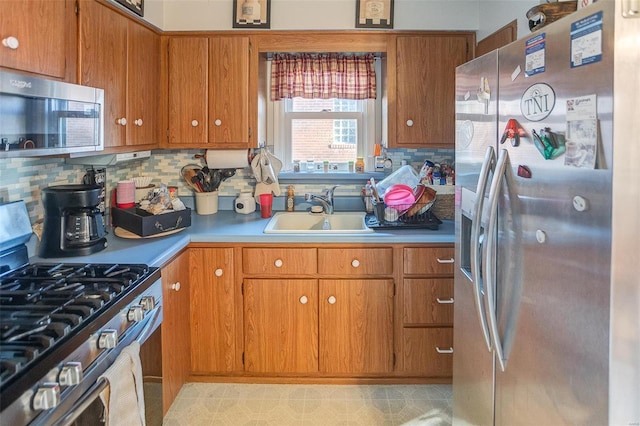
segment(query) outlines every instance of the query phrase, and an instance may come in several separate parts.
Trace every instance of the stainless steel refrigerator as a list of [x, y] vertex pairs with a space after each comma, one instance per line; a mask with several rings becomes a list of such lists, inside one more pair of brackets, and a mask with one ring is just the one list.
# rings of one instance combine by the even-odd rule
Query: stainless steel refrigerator
[[640, 3], [636, 0], [600, 0], [511, 44], [458, 67], [456, 75], [456, 238], [453, 391], [453, 424], [485, 425], [640, 424]]

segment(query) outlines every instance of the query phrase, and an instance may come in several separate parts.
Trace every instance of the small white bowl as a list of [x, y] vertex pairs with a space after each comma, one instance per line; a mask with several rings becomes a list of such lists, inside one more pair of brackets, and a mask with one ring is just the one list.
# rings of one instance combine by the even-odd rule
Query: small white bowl
[[135, 183], [136, 188], [144, 188], [149, 186], [153, 178], [148, 176], [137, 176], [139, 177], [135, 177], [132, 179]]

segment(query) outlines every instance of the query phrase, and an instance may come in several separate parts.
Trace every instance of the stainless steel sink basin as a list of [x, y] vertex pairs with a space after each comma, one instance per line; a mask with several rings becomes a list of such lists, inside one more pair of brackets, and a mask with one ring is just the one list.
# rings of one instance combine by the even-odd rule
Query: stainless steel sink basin
[[365, 212], [336, 212], [330, 215], [320, 214], [314, 214], [306, 212], [277, 212], [270, 220], [264, 230], [264, 233], [279, 234], [354, 234], [373, 233], [373, 230], [365, 225]]

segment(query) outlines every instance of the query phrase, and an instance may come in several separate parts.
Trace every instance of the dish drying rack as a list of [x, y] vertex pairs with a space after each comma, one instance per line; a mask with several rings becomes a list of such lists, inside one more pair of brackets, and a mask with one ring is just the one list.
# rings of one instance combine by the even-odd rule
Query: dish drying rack
[[[372, 198], [373, 213], [368, 213], [365, 218], [366, 225], [373, 229], [400, 229], [404, 228], [411, 229], [426, 229], [437, 230], [442, 221], [431, 212], [431, 207], [434, 203], [417, 203], [405, 205], [400, 205], [388, 206], [384, 203], [378, 202]], [[412, 209], [418, 212], [411, 214]], [[385, 211], [390, 213], [385, 217]]]

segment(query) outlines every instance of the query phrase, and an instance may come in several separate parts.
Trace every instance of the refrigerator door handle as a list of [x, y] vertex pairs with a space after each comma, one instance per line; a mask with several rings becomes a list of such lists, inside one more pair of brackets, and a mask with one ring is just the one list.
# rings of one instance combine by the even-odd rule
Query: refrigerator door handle
[[490, 330], [492, 337], [494, 350], [500, 365], [501, 371], [505, 371], [506, 365], [506, 361], [501, 340], [498, 331], [496, 307], [496, 295], [497, 287], [495, 249], [496, 242], [497, 212], [500, 191], [503, 179], [509, 167], [509, 159], [507, 149], [502, 149], [497, 162], [493, 180], [491, 184], [489, 195], [489, 218], [484, 249], [486, 262], [484, 265], [485, 281], [485, 298], [487, 306]]
[[482, 254], [481, 241], [483, 238], [480, 234], [485, 192], [489, 181], [489, 175], [494, 168], [495, 164], [495, 152], [493, 147], [489, 146], [486, 151], [485, 158], [481, 168], [476, 191], [476, 197], [474, 203], [473, 217], [471, 226], [470, 249], [471, 276], [473, 284], [474, 296], [474, 300], [476, 309], [484, 340], [488, 351], [491, 352], [491, 338], [488, 323], [483, 305], [483, 300], [480, 288], [480, 281], [482, 278]]

